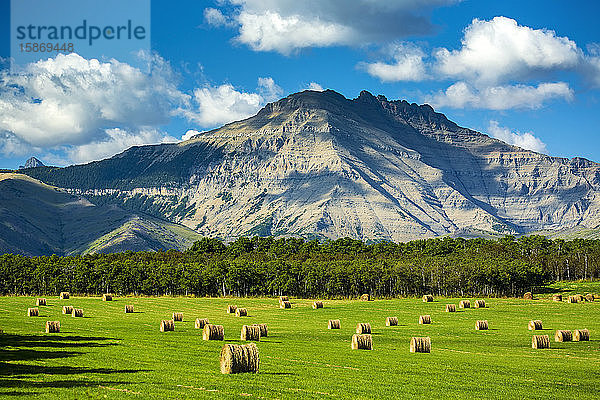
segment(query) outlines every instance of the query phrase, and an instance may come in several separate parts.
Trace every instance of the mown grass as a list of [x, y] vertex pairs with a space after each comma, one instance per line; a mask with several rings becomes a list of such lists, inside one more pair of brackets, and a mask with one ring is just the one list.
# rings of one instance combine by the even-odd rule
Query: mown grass
[[[26, 309], [35, 303], [32, 297], [0, 297], [1, 327], [5, 333], [0, 336], [0, 397], [72, 398], [231, 398], [304, 399], [330, 398], [357, 399], [439, 398], [444, 399], [484, 398], [489, 399], [524, 398], [597, 398], [600, 385], [600, 301], [572, 304], [552, 302], [548, 293], [532, 301], [517, 299], [486, 299], [488, 308], [463, 310], [453, 313], [444, 312], [446, 302], [458, 304], [459, 299], [438, 298], [432, 303], [424, 303], [419, 299], [378, 300], [369, 302], [353, 301], [324, 301], [325, 308], [313, 311], [310, 300], [292, 299], [293, 309], [279, 310], [277, 299], [145, 298], [116, 298], [111, 302], [102, 302], [100, 298], [73, 297], [69, 300], [48, 297], [48, 306], [40, 308], [40, 317], [26, 317]], [[261, 360], [260, 372], [256, 374], [222, 375], [219, 370], [218, 358], [223, 342], [205, 342], [194, 326], [195, 317], [207, 317], [211, 322], [225, 325], [225, 343], [240, 343], [240, 329], [243, 324], [266, 322], [270, 335], [258, 344]], [[350, 340], [358, 322], [371, 322], [373, 330], [374, 351], [350, 350]], [[542, 333], [552, 336], [551, 350], [531, 349], [531, 332], [526, 328], [529, 319], [542, 319], [544, 326]], [[554, 343], [554, 330], [588, 328], [591, 332], [591, 342]], [[410, 336], [431, 336], [433, 351], [429, 354], [409, 353]], [[159, 333], [159, 321], [170, 318], [173, 311], [184, 312], [184, 321], [176, 323], [175, 332]], [[61, 314], [62, 304], [84, 308], [85, 317], [80, 319]], [[250, 316], [240, 318], [224, 312], [228, 303], [248, 308]], [[61, 334], [44, 334], [45, 320], [60, 320]], [[475, 331], [474, 326], [477, 319], [488, 319], [490, 331]], [[327, 330], [327, 319], [341, 319], [342, 330]], [[419, 314], [431, 314], [432, 325], [417, 325]], [[385, 327], [386, 316], [398, 316], [400, 326]], [[136, 313], [124, 314], [124, 304], [134, 304]]]

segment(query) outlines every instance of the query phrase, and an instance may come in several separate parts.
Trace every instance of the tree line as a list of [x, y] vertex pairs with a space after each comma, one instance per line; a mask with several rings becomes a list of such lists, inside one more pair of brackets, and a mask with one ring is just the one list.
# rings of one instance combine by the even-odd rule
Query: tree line
[[55, 256], [30, 257], [8, 254], [0, 255], [0, 293], [20, 295], [33, 294], [54, 295], [62, 291], [93, 295], [104, 293], [147, 295], [244, 296], [282, 295], [329, 298], [354, 297], [364, 293], [382, 297], [408, 296], [425, 294], [456, 295], [520, 296], [524, 292], [560, 280], [597, 279], [600, 274], [600, 240], [553, 240], [540, 236], [515, 237], [507, 236], [499, 240], [438, 238], [399, 243], [387, 242], [368, 243], [348, 238], [322, 242], [294, 238], [244, 237], [228, 244], [213, 238], [203, 238], [186, 251], [130, 252], [61, 257]]

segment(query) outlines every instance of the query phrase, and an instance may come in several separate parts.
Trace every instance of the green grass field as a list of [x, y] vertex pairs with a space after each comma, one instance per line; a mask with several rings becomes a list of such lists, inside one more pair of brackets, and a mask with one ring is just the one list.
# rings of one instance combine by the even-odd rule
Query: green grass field
[[[40, 317], [26, 317], [26, 309], [35, 305], [33, 297], [1, 297], [0, 374], [0, 397], [9, 398], [193, 398], [309, 399], [318, 398], [354, 399], [451, 398], [505, 399], [509, 398], [550, 399], [598, 398], [600, 385], [600, 301], [574, 304], [552, 302], [547, 292], [532, 301], [517, 299], [486, 299], [487, 308], [462, 310], [450, 314], [444, 311], [446, 303], [457, 303], [461, 299], [436, 297], [434, 303], [424, 303], [419, 299], [324, 301], [325, 309], [312, 310], [312, 300], [292, 299], [293, 309], [281, 310], [275, 298], [162, 298], [117, 297], [111, 302], [102, 302], [100, 298], [72, 297], [68, 301], [48, 296], [48, 306], [40, 308]], [[219, 368], [219, 355], [223, 342], [202, 340], [200, 330], [193, 329], [195, 317], [204, 317], [225, 327], [225, 343], [239, 343], [242, 324], [268, 323], [269, 335], [258, 343], [261, 361], [259, 374], [221, 375]], [[370, 322], [373, 329], [373, 351], [350, 350], [350, 341], [358, 322]], [[543, 334], [551, 335], [551, 350], [531, 349], [531, 333], [527, 328], [529, 319], [542, 319], [544, 326]], [[592, 334], [589, 342], [554, 343], [554, 330], [588, 328]], [[409, 353], [410, 336], [431, 336], [432, 346], [431, 354]], [[159, 333], [159, 321], [170, 318], [173, 311], [184, 312], [184, 322], [176, 322], [175, 332]], [[600, 291], [600, 282], [556, 285], [555, 289], [575, 292]], [[85, 318], [74, 318], [61, 314], [63, 304], [85, 309]], [[224, 312], [228, 303], [248, 308], [249, 317], [238, 317]], [[45, 320], [60, 320], [61, 334], [44, 334]], [[475, 331], [474, 326], [477, 319], [489, 320], [490, 331]], [[432, 325], [417, 325], [419, 314], [431, 314]], [[341, 319], [341, 330], [327, 330], [328, 319]], [[400, 326], [385, 327], [385, 316], [398, 316]], [[124, 314], [124, 304], [134, 304], [136, 313]]]

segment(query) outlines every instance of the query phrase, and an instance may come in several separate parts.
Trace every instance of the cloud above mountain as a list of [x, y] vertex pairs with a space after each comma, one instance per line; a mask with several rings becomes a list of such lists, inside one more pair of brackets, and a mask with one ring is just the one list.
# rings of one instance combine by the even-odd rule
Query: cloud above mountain
[[488, 127], [488, 132], [495, 138], [510, 144], [529, 150], [541, 153], [546, 153], [547, 149], [546, 144], [540, 139], [534, 136], [533, 132], [528, 132], [522, 133], [517, 131], [513, 132], [508, 128], [500, 126], [498, 122], [499, 121], [491, 120]]
[[433, 8], [459, 3], [459, 0], [358, 0], [354, 1], [338, 0], [323, 1], [319, 0], [222, 0], [218, 2], [221, 8], [209, 8], [205, 10], [205, 20], [209, 25], [234, 27], [239, 31], [235, 40], [257, 51], [274, 51], [287, 55], [297, 50], [312, 47], [345, 46], [356, 46], [387, 41], [412, 35], [422, 35], [431, 33], [435, 28], [428, 16]]

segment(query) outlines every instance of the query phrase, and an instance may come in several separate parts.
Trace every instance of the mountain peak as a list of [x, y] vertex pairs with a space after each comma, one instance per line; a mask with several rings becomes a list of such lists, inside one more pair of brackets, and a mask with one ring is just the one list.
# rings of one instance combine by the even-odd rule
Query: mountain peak
[[24, 166], [19, 166], [19, 169], [35, 168], [38, 167], [45, 166], [40, 160], [35, 157], [30, 157], [26, 162]]

